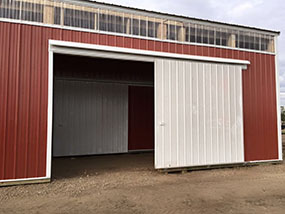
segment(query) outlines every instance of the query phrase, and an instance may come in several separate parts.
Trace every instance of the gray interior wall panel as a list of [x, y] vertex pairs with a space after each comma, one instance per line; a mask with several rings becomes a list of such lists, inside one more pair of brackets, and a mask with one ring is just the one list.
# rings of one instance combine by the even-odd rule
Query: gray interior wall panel
[[53, 156], [61, 156], [84, 155], [95, 154], [118, 153], [123, 153], [128, 151], [128, 86], [124, 85], [103, 83], [80, 81], [54, 80], [54, 103], [53, 152]]

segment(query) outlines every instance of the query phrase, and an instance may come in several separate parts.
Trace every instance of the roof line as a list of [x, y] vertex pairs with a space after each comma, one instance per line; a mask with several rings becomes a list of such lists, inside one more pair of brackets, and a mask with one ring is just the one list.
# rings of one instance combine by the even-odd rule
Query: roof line
[[96, 1], [92, 0], [74, 0], [80, 2], [87, 2], [100, 5], [105, 6], [115, 7], [124, 9], [133, 10], [141, 12], [152, 13], [154, 14], [168, 16], [178, 18], [187, 19], [195, 21], [206, 22], [213, 24], [225, 25], [228, 26], [241, 28], [253, 30], [261, 31], [277, 35], [280, 35], [281, 32], [280, 31], [270, 30], [267, 29], [254, 27], [236, 24], [225, 23], [223, 22], [197, 18], [181, 15], [165, 13], [163, 12], [154, 11], [143, 9], [132, 7], [114, 4], [101, 2]]

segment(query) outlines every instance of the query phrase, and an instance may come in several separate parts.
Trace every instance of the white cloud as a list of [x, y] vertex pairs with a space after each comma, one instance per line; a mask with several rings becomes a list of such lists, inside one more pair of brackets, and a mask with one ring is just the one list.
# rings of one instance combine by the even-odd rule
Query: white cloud
[[244, 3], [243, 3], [237, 6], [230, 11], [228, 11], [228, 14], [236, 17], [239, 17], [246, 14], [249, 10], [253, 8], [255, 6], [250, 2], [246, 2]]

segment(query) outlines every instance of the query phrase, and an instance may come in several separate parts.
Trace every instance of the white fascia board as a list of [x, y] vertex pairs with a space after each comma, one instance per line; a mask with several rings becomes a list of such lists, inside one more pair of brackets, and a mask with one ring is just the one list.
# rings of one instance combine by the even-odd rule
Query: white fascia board
[[154, 51], [144, 50], [129, 48], [116, 47], [112, 46], [98, 45], [82, 43], [53, 40], [49, 40], [49, 44], [52, 52], [52, 47], [54, 46], [61, 47], [65, 47], [81, 49], [98, 50], [96, 51], [112, 52], [128, 54], [139, 55], [163, 58], [167, 58], [180, 59], [196, 61], [211, 62], [228, 64], [232, 64], [243, 65], [243, 69], [246, 69], [245, 66], [249, 65], [251, 61], [224, 58], [212, 57], [201, 56], [182, 54], [170, 53]]

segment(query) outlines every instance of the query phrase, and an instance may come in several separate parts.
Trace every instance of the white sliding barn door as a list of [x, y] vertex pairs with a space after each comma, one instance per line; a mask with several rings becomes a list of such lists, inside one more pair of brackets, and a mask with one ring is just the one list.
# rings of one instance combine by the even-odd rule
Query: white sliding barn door
[[168, 168], [231, 163], [244, 162], [243, 125], [242, 100], [242, 67], [239, 65], [232, 65], [217, 63], [210, 63], [189, 61], [157, 59], [155, 63], [155, 168]]

